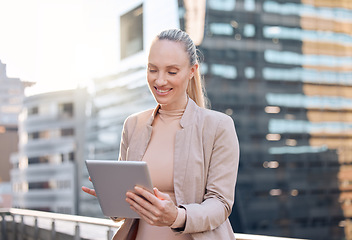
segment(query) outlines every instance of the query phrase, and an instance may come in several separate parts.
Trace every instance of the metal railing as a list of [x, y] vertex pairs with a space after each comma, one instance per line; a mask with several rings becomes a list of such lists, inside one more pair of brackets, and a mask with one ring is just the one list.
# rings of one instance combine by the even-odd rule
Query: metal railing
[[[39, 234], [39, 229], [46, 228], [49, 232], [50, 238], [46, 239], [56, 239], [59, 232], [56, 228], [58, 222], [63, 222], [70, 223], [71, 226], [74, 226], [74, 229], [67, 229], [67, 224], [63, 233], [71, 236], [73, 240], [86, 239], [81, 236], [81, 230], [82, 224], [93, 226], [101, 226], [106, 228], [106, 239], [111, 240], [114, 234], [113, 230], [117, 230], [121, 226], [123, 222], [114, 222], [109, 219], [105, 219], [71, 215], [29, 210], [11, 208], [9, 209], [0, 209], [1, 221], [1, 239], [5, 240], [16, 239], [25, 239], [28, 234], [25, 230], [25, 226], [32, 225], [31, 238], [34, 239], [40, 239]], [[51, 221], [51, 225], [47, 223], [45, 227], [39, 226], [38, 221], [45, 219]], [[30, 221], [25, 222], [25, 217], [33, 219], [26, 219]], [[8, 237], [10, 231], [12, 236], [13, 237]]]
[[[60, 232], [60, 230], [56, 227], [59, 221], [70, 223], [70, 226], [74, 226], [71, 232], [66, 227], [65, 230], [67, 235], [72, 237], [68, 239], [77, 240], [84, 239], [93, 239], [93, 237], [86, 238], [81, 234], [82, 223], [91, 226], [100, 226], [106, 228], [106, 234], [104, 238], [101, 236], [97, 239], [106, 239], [111, 240], [115, 231], [121, 226], [123, 222], [114, 222], [109, 219], [105, 219], [72, 215], [54, 213], [12, 208], [8, 209], [0, 209], [1, 221], [1, 240], [10, 240], [15, 239], [17, 240], [28, 239], [28, 234], [25, 230], [25, 226], [31, 225], [32, 229], [30, 239], [58, 239], [57, 237]], [[302, 239], [298, 239], [277, 237], [245, 234], [239, 234], [235, 233], [236, 239], [239, 240], [304, 240]], [[39, 233], [43, 228], [46, 228], [47, 234], [50, 237], [40, 238]], [[45, 226], [41, 226], [37, 223], [42, 220], [45, 219], [52, 223]], [[31, 221], [25, 221], [25, 218], [30, 218]]]

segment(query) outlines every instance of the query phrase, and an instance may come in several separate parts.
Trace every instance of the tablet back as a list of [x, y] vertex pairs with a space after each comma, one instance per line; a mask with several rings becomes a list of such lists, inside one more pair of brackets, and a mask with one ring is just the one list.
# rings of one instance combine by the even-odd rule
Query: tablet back
[[152, 193], [152, 185], [151, 180], [146, 162], [138, 161], [122, 161], [100, 160], [86, 160], [86, 165], [99, 201], [103, 214], [108, 217], [131, 218], [140, 218], [137, 213], [130, 209], [130, 205], [125, 201], [126, 197], [126, 192], [130, 190], [133, 192], [134, 186], [138, 185], [150, 190]]

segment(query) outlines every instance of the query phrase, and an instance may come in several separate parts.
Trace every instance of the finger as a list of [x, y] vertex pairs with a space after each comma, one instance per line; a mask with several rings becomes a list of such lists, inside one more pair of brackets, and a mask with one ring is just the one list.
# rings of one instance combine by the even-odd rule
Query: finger
[[136, 187], [134, 189], [136, 193], [143, 197], [153, 205], [155, 205], [159, 204], [159, 199], [153, 194], [149, 191], [145, 189], [138, 186], [134, 186]]
[[147, 216], [138, 210], [138, 209], [131, 205], [130, 208], [134, 211], [146, 222], [151, 225], [155, 225], [155, 222]]
[[[142, 217], [149, 219], [148, 223], [157, 226], [170, 226], [175, 220], [177, 216], [177, 208], [171, 200], [160, 200], [154, 196], [158, 204], [153, 204], [145, 200], [143, 196], [139, 196], [138, 193], [127, 192], [126, 197], [127, 195], [126, 201], [130, 204], [131, 208], [135, 211]], [[170, 197], [166, 194], [163, 194], [164, 197]]]
[[160, 191], [155, 187], [153, 190], [154, 190], [154, 193], [157, 198], [161, 200], [167, 200], [172, 201], [170, 196], [167, 194]]
[[96, 197], [96, 193], [94, 189], [91, 189], [84, 186], [82, 186], [82, 190], [87, 193]]
[[133, 210], [145, 221], [149, 224], [152, 225], [157, 226], [161, 226], [159, 219], [159, 217], [154, 215], [154, 214], [141, 206], [134, 202], [130, 207]]
[[136, 193], [132, 192], [127, 192], [126, 195], [128, 202], [132, 205], [138, 204], [139, 205], [145, 209], [151, 210], [153, 207], [155, 208], [147, 199], [140, 195]]
[[132, 206], [140, 213], [144, 215], [148, 218], [151, 219], [155, 219], [155, 216], [159, 216], [160, 214], [160, 212], [157, 207], [156, 207], [149, 202], [145, 199], [137, 194], [136, 194], [132, 192], [127, 192], [126, 195], [126, 201]]

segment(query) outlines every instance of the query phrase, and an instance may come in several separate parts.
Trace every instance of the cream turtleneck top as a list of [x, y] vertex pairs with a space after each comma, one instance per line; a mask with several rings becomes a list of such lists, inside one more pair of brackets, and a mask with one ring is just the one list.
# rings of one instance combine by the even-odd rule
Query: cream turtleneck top
[[[148, 165], [153, 185], [163, 192], [169, 194], [176, 205], [174, 190], [173, 176], [174, 162], [174, 149], [176, 132], [181, 129], [180, 120], [184, 112], [184, 109], [178, 110], [165, 110], [159, 109], [152, 124], [153, 128], [151, 138], [144, 156], [142, 160], [148, 163]], [[178, 234], [172, 231], [170, 227], [163, 227], [151, 226], [141, 219], [140, 221], [136, 240], [164, 239], [173, 240], [186, 240], [191, 239], [190, 234]], [[184, 224], [185, 218], [181, 219], [181, 224]], [[176, 222], [180, 222], [180, 216], [178, 216]], [[179, 215], [181, 215], [179, 210]]]

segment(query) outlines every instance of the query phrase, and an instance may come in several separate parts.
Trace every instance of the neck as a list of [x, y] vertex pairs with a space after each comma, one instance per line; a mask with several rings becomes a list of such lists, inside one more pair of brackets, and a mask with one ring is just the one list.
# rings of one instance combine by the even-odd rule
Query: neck
[[167, 111], [177, 110], [184, 109], [185, 109], [188, 103], [188, 96], [186, 96], [185, 99], [182, 104], [178, 104], [174, 106], [173, 105], [165, 104], [160, 104], [160, 109]]

